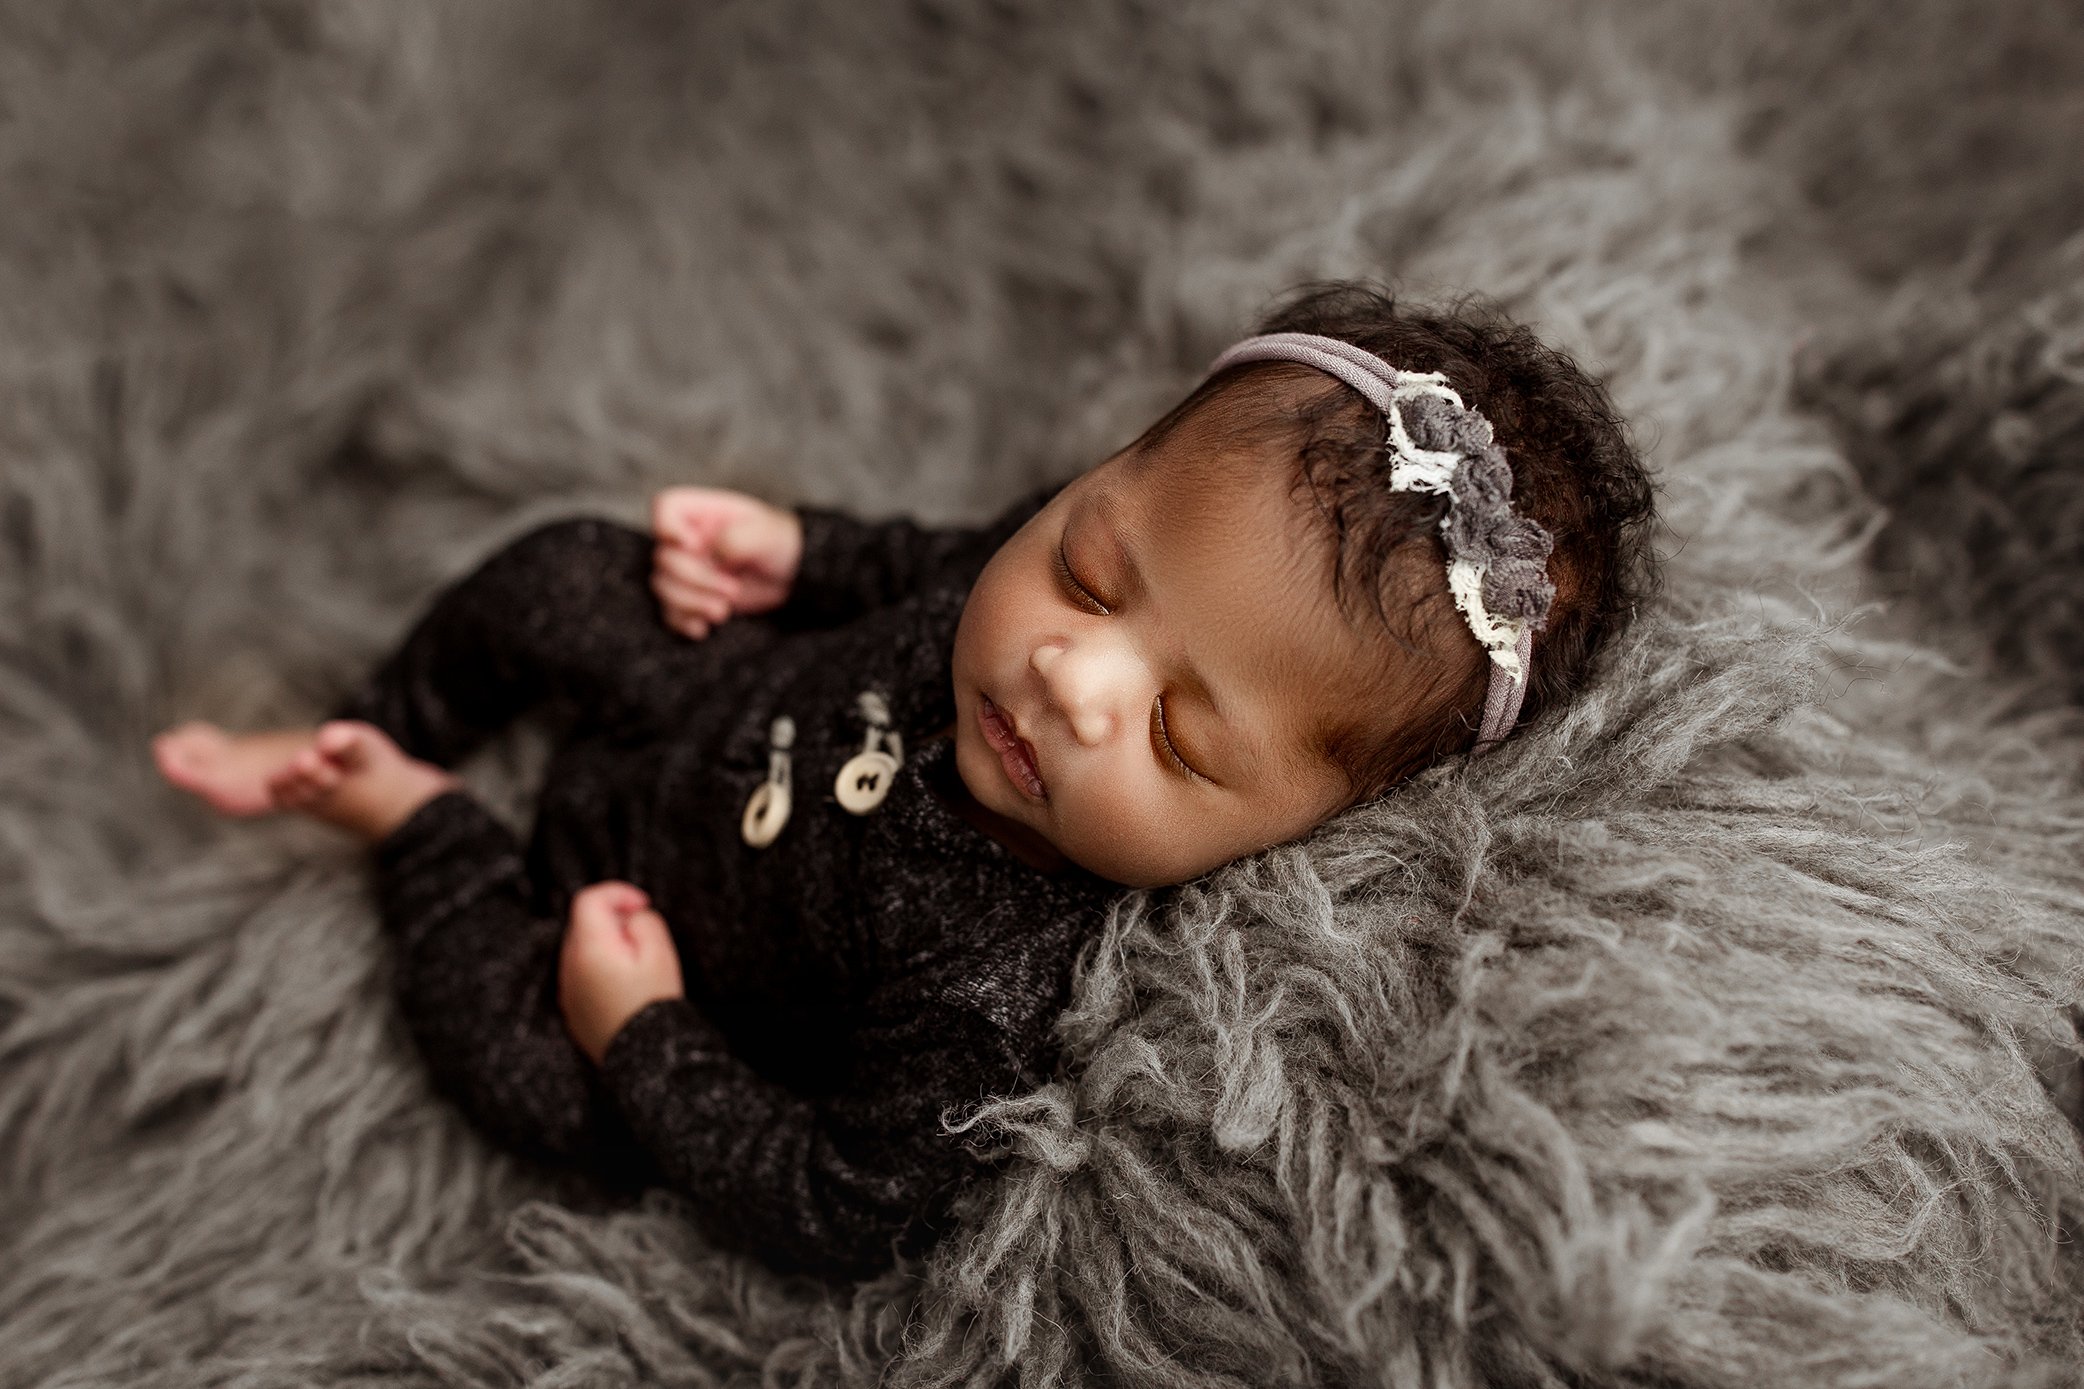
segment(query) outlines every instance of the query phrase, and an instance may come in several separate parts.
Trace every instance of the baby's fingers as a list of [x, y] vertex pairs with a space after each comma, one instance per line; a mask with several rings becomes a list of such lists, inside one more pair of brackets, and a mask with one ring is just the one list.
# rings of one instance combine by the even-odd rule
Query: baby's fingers
[[727, 619], [731, 611], [730, 605], [718, 595], [690, 587], [669, 576], [654, 573], [652, 587], [668, 625], [692, 637], [706, 636], [709, 629]]
[[713, 489], [694, 487], [676, 487], [663, 490], [654, 495], [651, 517], [653, 533], [657, 538], [692, 545], [706, 544], [723, 524], [724, 516], [717, 505], [718, 499], [726, 495]]
[[728, 600], [735, 598], [743, 583], [739, 577], [721, 568], [706, 552], [671, 543], [662, 543], [654, 548], [654, 568], [695, 588], [716, 591]]
[[684, 579], [661, 566], [655, 566], [652, 577], [652, 590], [666, 607], [694, 611], [714, 621], [720, 621], [732, 611], [731, 592], [717, 586]]

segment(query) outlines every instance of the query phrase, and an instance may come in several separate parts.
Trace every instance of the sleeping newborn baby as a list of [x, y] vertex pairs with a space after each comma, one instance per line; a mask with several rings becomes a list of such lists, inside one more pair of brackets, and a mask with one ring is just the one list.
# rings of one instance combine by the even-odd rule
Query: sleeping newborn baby
[[[945, 1124], [981, 1100], [1045, 1084], [1076, 960], [1125, 889], [1175, 885], [1310, 829], [1437, 761], [1484, 749], [1576, 690], [1649, 583], [1650, 483], [1602, 389], [1520, 326], [1485, 308], [1416, 312], [1363, 285], [1309, 289], [1229, 353], [1184, 401], [1106, 462], [972, 530], [864, 523], [828, 509], [783, 510], [738, 493], [675, 487], [656, 498], [651, 536], [597, 519], [555, 523], [520, 538], [442, 594], [370, 680], [318, 728], [235, 735], [192, 722], [154, 740], [163, 775], [229, 816], [296, 810], [369, 839], [382, 921], [396, 940], [400, 1004], [438, 1085], [510, 1146], [677, 1190], [710, 1234], [786, 1268], [860, 1277], [927, 1246], [977, 1155]], [[447, 770], [517, 716], [541, 705], [561, 717], [526, 847]]]

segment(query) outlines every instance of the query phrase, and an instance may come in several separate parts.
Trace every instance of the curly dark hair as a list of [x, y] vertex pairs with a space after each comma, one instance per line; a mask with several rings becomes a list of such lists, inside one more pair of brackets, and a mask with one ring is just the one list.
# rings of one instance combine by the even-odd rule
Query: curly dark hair
[[[1364, 348], [1401, 370], [1443, 373], [1464, 402], [1486, 416], [1513, 469], [1513, 505], [1554, 537], [1548, 568], [1556, 593], [1546, 624], [1534, 637], [1531, 680], [1519, 719], [1525, 724], [1585, 686], [1597, 658], [1661, 581], [1649, 540], [1654, 511], [1652, 482], [1603, 385], [1488, 300], [1472, 293], [1439, 307], [1403, 307], [1386, 288], [1364, 282], [1306, 285], [1272, 312], [1255, 331], [1318, 333]], [[1417, 717], [1387, 720], [1378, 713], [1393, 690], [1385, 679], [1318, 732], [1318, 748], [1346, 774], [1354, 802], [1375, 798], [1423, 767], [1471, 748], [1481, 716], [1491, 662], [1468, 633], [1445, 585], [1446, 552], [1438, 531], [1448, 503], [1443, 495], [1389, 491], [1382, 415], [1357, 392], [1311, 367], [1283, 362], [1235, 365], [1211, 377], [1136, 440], [1135, 449], [1153, 448], [1190, 422], [1233, 442], [1291, 450], [1298, 488], [1306, 487], [1336, 540], [1333, 597], [1351, 614], [1354, 596], [1363, 594], [1379, 628], [1404, 650], [1428, 656], [1415, 693], [1411, 662], [1402, 662], [1395, 695], [1417, 704]], [[1427, 564], [1406, 562], [1406, 550], [1423, 554]]]

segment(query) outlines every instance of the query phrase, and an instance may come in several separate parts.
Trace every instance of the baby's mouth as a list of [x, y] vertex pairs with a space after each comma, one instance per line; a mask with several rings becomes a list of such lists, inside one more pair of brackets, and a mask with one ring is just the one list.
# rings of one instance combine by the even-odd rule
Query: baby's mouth
[[1040, 775], [1032, 746], [1018, 735], [1010, 718], [980, 691], [978, 722], [987, 743], [1000, 757], [1009, 780], [1024, 794], [1037, 801], [1046, 800], [1046, 787]]

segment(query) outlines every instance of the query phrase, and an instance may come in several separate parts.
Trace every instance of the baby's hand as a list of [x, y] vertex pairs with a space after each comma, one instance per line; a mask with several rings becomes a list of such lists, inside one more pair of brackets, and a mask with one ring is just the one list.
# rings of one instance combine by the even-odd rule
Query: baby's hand
[[670, 627], [692, 638], [701, 638], [732, 613], [760, 613], [779, 607], [787, 597], [800, 563], [803, 545], [802, 523], [797, 514], [739, 492], [699, 487], [675, 487], [658, 492], [652, 504], [652, 525], [656, 542], [652, 586]]
[[629, 882], [607, 881], [587, 886], [574, 896], [560, 958], [559, 998], [568, 1031], [587, 1056], [599, 1065], [611, 1040], [636, 1013], [654, 1000], [685, 996], [679, 958], [662, 916], [650, 909], [647, 895]]

